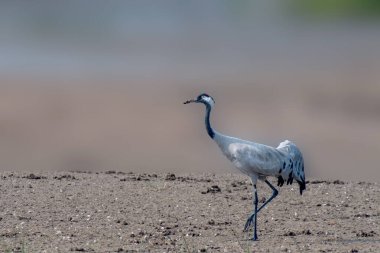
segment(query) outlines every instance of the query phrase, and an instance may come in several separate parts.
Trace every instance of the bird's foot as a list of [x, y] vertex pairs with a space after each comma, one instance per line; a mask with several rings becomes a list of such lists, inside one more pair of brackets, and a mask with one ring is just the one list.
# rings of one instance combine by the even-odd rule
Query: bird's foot
[[256, 234], [255, 234], [252, 239], [252, 241], [258, 241], [258, 238]]
[[255, 216], [253, 213], [247, 220], [243, 230], [243, 232], [247, 232], [249, 229], [249, 228], [253, 222], [253, 219]]

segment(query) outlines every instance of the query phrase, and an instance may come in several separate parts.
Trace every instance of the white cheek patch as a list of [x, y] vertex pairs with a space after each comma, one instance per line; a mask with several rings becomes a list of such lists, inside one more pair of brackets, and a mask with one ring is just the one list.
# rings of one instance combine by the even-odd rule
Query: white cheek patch
[[211, 105], [214, 105], [214, 102], [212, 98], [208, 97], [203, 96], [205, 97], [201, 98], [206, 102]]

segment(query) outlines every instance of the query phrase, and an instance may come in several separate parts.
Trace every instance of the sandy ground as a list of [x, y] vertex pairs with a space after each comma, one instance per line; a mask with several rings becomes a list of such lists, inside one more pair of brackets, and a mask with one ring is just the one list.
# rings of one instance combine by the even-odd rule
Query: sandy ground
[[[380, 187], [379, 183], [310, 180], [304, 195], [300, 196], [296, 185], [281, 187], [279, 196], [258, 215], [259, 241], [253, 242], [248, 240], [252, 234], [242, 232], [245, 221], [252, 208], [251, 185], [248, 178], [238, 174], [213, 175], [211, 174], [195, 175], [140, 174], [110, 171], [100, 173], [66, 172], [0, 172], [0, 252], [380, 252]], [[261, 202], [270, 196], [270, 191], [266, 185], [260, 183], [258, 187], [259, 197]]]

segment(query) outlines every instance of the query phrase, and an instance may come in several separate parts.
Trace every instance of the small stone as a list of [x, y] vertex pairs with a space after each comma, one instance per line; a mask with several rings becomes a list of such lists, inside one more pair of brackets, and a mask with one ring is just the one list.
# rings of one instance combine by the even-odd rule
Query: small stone
[[215, 225], [215, 221], [213, 220], [211, 220], [207, 222], [209, 223], [207, 224], [211, 225]]
[[283, 235], [288, 236], [296, 236], [296, 234], [292, 231], [286, 233]]
[[176, 180], [176, 178], [175, 174], [170, 173], [166, 175], [165, 180], [168, 181], [172, 181]]
[[77, 248], [72, 248], [69, 250], [74, 251], [84, 252], [87, 251], [83, 248], [80, 248], [76, 247]]
[[219, 186], [218, 185], [214, 185], [209, 188], [207, 188], [207, 193], [210, 193], [208, 192], [212, 193], [216, 193], [221, 192], [221, 190]]
[[305, 230], [304, 229], [303, 234], [308, 235], [312, 235], [311, 231], [308, 229], [309, 230]]
[[171, 231], [169, 230], [165, 230], [163, 233], [164, 236], [167, 236], [171, 235]]

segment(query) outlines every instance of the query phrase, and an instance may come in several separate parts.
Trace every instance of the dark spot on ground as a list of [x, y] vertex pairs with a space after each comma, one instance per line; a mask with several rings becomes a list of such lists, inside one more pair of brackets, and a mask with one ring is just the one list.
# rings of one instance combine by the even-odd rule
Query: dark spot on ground
[[37, 180], [41, 179], [45, 179], [48, 177], [42, 176], [38, 176], [32, 173], [28, 175], [23, 177], [23, 178]]
[[213, 220], [211, 220], [207, 222], [209, 223], [207, 224], [211, 225], [215, 225], [215, 221]]
[[92, 252], [95, 250], [91, 249], [86, 249], [82, 247], [74, 247], [76, 248], [71, 248], [70, 251], [83, 252]]
[[76, 177], [68, 174], [65, 175], [57, 176], [52, 177], [55, 179], [60, 180], [64, 179], [71, 180], [77, 180], [79, 179], [75, 178]]
[[354, 217], [367, 218], [372, 216], [368, 214], [355, 214]]
[[176, 180], [176, 178], [175, 174], [170, 173], [166, 175], [165, 180], [168, 181], [172, 181]]
[[303, 231], [302, 230], [302, 234], [307, 235], [312, 235], [311, 231], [308, 229]]
[[221, 190], [219, 186], [218, 185], [214, 185], [212, 186], [208, 188], [207, 187], [207, 192], [205, 193], [216, 193], [221, 192]]
[[292, 231], [288, 231], [290, 232], [287, 232], [283, 235], [286, 236], [296, 236], [296, 233]]
[[311, 184], [320, 184], [329, 183], [327, 181], [323, 180], [315, 180], [308, 182]]
[[341, 185], [346, 184], [342, 181], [340, 180], [337, 180], [333, 181], [333, 184], [337, 184]]
[[356, 233], [357, 238], [358, 237], [374, 237], [376, 234], [377, 233], [373, 231], [367, 232], [362, 231], [358, 233]]

